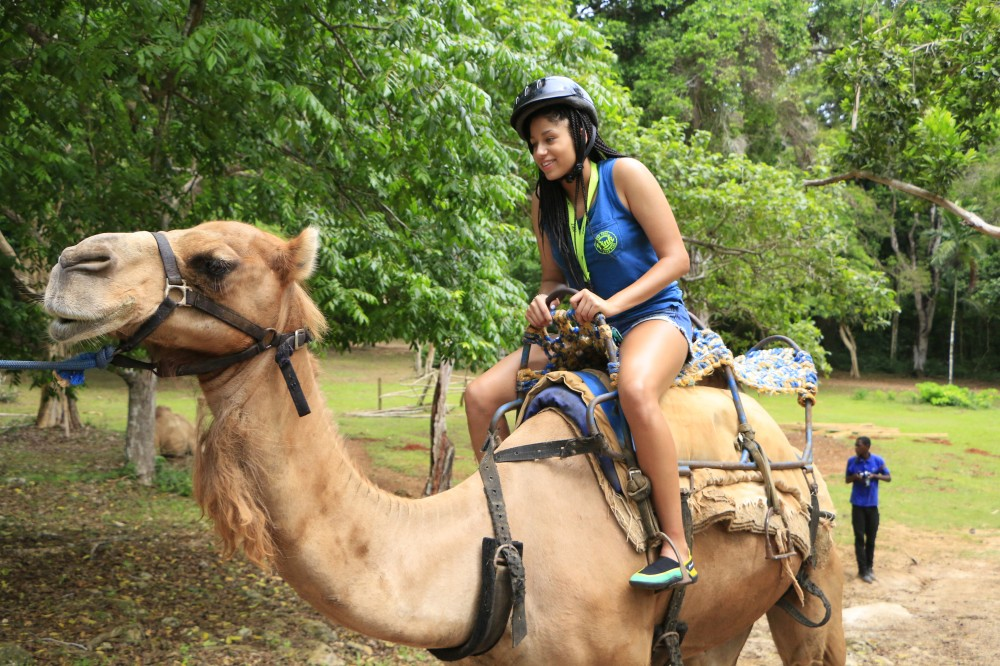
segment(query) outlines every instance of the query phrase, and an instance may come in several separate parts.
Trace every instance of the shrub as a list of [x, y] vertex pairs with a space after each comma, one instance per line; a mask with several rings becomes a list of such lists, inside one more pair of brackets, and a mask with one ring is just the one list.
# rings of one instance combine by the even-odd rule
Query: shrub
[[919, 401], [938, 406], [954, 406], [975, 409], [983, 409], [990, 408], [992, 404], [1000, 395], [996, 389], [988, 389], [978, 392], [962, 387], [954, 385], [943, 385], [931, 382], [925, 382], [915, 385], [919, 395]]
[[162, 492], [173, 493], [185, 497], [191, 497], [193, 493], [193, 488], [191, 474], [186, 468], [179, 468], [172, 466], [163, 456], [157, 456], [155, 463], [155, 471], [154, 486]]

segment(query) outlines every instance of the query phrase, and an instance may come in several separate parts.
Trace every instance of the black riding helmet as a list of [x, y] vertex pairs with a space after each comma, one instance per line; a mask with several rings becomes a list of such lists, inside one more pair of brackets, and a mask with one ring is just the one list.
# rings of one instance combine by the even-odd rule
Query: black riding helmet
[[589, 133], [587, 144], [577, 151], [577, 161], [573, 170], [564, 177], [567, 182], [572, 182], [583, 172], [583, 162], [589, 155], [597, 139], [598, 118], [596, 108], [589, 94], [576, 82], [566, 77], [558, 76], [552, 76], [539, 79], [531, 83], [516, 97], [510, 122], [521, 138], [530, 143], [528, 120], [537, 112], [545, 108], [559, 105], [572, 107], [587, 115], [593, 126], [593, 131]]
[[587, 115], [596, 129], [598, 125], [597, 111], [593, 101], [587, 92], [578, 84], [569, 78], [561, 76], [549, 76], [537, 80], [529, 84], [515, 100], [510, 121], [511, 125], [526, 142], [529, 138], [528, 118], [536, 111], [553, 105], [566, 105], [578, 109]]

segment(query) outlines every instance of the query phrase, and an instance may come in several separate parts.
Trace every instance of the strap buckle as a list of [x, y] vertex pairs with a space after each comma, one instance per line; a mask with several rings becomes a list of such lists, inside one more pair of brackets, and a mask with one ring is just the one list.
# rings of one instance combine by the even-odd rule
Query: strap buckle
[[[193, 304], [188, 301], [188, 296], [193, 290], [183, 281], [179, 284], [172, 284], [168, 278], [164, 292], [164, 298], [174, 301], [179, 306], [191, 307]], [[175, 291], [179, 292], [179, 298], [173, 298], [171, 293]]]
[[293, 334], [293, 349], [297, 350], [309, 343], [309, 334], [308, 329], [296, 329]]

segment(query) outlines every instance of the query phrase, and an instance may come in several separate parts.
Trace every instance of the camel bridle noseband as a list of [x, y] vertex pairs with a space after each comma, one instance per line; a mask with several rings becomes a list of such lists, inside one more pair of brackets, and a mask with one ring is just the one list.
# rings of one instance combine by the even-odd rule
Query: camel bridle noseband
[[166, 276], [164, 297], [157, 309], [114, 353], [111, 363], [123, 367], [135, 367], [147, 369], [159, 374], [158, 365], [119, 355], [131, 351], [153, 332], [179, 307], [193, 307], [212, 316], [247, 335], [256, 342], [242, 351], [196, 363], [179, 365], [171, 374], [176, 376], [202, 374], [217, 371], [254, 357], [269, 349], [276, 348], [275, 361], [279, 366], [300, 418], [311, 412], [291, 361], [291, 354], [314, 339], [308, 328], [301, 328], [289, 333], [280, 333], [276, 329], [260, 327], [234, 311], [216, 302], [189, 286], [180, 274], [175, 256], [165, 234], [161, 232], [151, 232], [156, 241]]

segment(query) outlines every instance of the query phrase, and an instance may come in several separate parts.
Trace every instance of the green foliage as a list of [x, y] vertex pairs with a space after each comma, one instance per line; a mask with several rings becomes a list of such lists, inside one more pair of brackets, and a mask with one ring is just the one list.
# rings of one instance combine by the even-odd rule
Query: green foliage
[[976, 409], [986, 409], [991, 407], [994, 402], [1000, 399], [1000, 392], [996, 389], [986, 389], [978, 392], [967, 388], [951, 384], [943, 385], [932, 382], [924, 382], [916, 385], [920, 401], [937, 406], [952, 406]]
[[[0, 25], [0, 188], [7, 194], [0, 229], [16, 251], [21, 269], [42, 273], [55, 261], [58, 250], [91, 233], [189, 225], [207, 218], [233, 218], [260, 222], [292, 235], [309, 223], [321, 228], [324, 248], [313, 292], [331, 324], [330, 345], [398, 339], [436, 343], [441, 354], [483, 365], [520, 337], [527, 288], [511, 277], [510, 266], [530, 249], [524, 180], [517, 173], [531, 163], [506, 121], [510, 101], [526, 82], [544, 73], [589, 73], [583, 78], [611, 122], [623, 116], [611, 75], [613, 57], [594, 28], [569, 18], [568, 5], [526, 6], [519, 2], [476, 6], [463, 0], [414, 0], [393, 6], [391, 13], [378, 3], [329, 5], [318, 9], [290, 1], [257, 5], [227, 0], [200, 14], [194, 5], [146, 1], [96, 9], [78, 1], [53, 6], [19, 3], [5, 10]], [[0, 291], [0, 314], [13, 330], [29, 331], [16, 317], [41, 325], [41, 316]], [[28, 336], [19, 341], [21, 355], [37, 347]]]
[[[835, 190], [798, 192], [802, 172], [759, 164], [809, 163], [826, 157], [812, 145], [817, 124], [833, 126], [842, 139], [836, 156], [849, 164], [918, 170], [924, 180], [956, 179], [985, 164], [983, 143], [996, 132], [996, 9], [984, 0], [890, 11], [878, 4], [858, 36], [859, 2], [839, 0], [808, 6], [783, 0], [746, 0], [723, 6], [703, 0], [668, 7], [652, 1], [593, 3], [589, 9], [566, 3], [411, 0], [391, 6], [375, 3], [326, 4], [218, 2], [201, 15], [190, 5], [142, 0], [117, 7], [72, 0], [62, 3], [13, 3], [0, 16], [0, 230], [17, 256], [0, 258], [0, 355], [41, 358], [45, 351], [44, 316], [24, 301], [11, 275], [25, 275], [37, 293], [60, 249], [91, 233], [188, 226], [204, 219], [244, 219], [291, 236], [310, 224], [322, 231], [320, 267], [310, 289], [332, 326], [326, 342], [336, 348], [391, 339], [435, 344], [439, 353], [480, 368], [516, 345], [524, 327], [523, 305], [537, 287], [537, 262], [528, 223], [528, 195], [537, 171], [507, 122], [511, 100], [527, 81], [545, 74], [569, 74], [588, 87], [601, 113], [602, 134], [649, 164], [664, 185], [697, 262], [685, 285], [695, 311], [725, 324], [746, 344], [820, 317], [864, 328], [881, 328], [896, 308], [890, 286], [908, 294], [935, 280], [930, 262], [887, 258], [888, 198]], [[985, 281], [963, 301], [991, 317], [997, 262], [979, 259]], [[858, 130], [841, 131], [859, 84], [863, 93]], [[836, 96], [818, 75], [817, 62], [847, 42], [827, 68]], [[936, 230], [917, 227], [913, 242], [932, 246]], [[899, 219], [925, 211], [900, 205]], [[898, 283], [889, 285], [882, 272], [892, 269]], [[839, 119], [831, 99], [843, 100]], [[966, 185], [973, 199], [984, 189]], [[660, 119], [674, 113], [683, 123]]]
[[155, 460], [155, 467], [154, 486], [161, 492], [174, 494], [184, 497], [193, 497], [193, 489], [191, 473], [188, 469], [174, 466], [165, 457], [157, 456]]
[[800, 172], [753, 162], [742, 156], [720, 154], [709, 149], [707, 135], [696, 132], [689, 142], [684, 141], [685, 127], [667, 118], [637, 132], [635, 151], [663, 185], [686, 241], [693, 265], [689, 275], [682, 279], [689, 307], [699, 318], [715, 321], [717, 330], [731, 331], [727, 340], [734, 349], [746, 348], [769, 334], [788, 334], [811, 353], [821, 370], [829, 370], [813, 317], [837, 316], [855, 319], [871, 328], [886, 324], [895, 307], [894, 295], [881, 272], [874, 270], [854, 234], [841, 189], [802, 190]]
[[[1000, 7], [990, 0], [964, 0], [960, 2], [876, 3], [867, 11], [856, 39], [836, 52], [824, 65], [830, 82], [840, 93], [840, 123], [850, 128], [838, 135], [837, 168], [866, 170], [918, 186], [948, 199], [955, 199], [954, 186], [975, 165], [980, 153], [1000, 136], [1000, 88], [996, 85], [1000, 64], [1000, 52], [995, 41], [1000, 23]], [[925, 372], [937, 302], [946, 283], [951, 283], [954, 298], [970, 264], [955, 258], [969, 255], [970, 248], [954, 246], [970, 240], [949, 232], [949, 224], [940, 210], [923, 200], [902, 198], [884, 193], [877, 196], [889, 226], [888, 245], [881, 250], [881, 261], [915, 311], [914, 371]], [[977, 192], [975, 198], [985, 202], [989, 198]], [[944, 347], [951, 350], [950, 339]]]
[[643, 124], [649, 124], [668, 116], [690, 126], [691, 130], [711, 133], [710, 145], [716, 151], [745, 153], [755, 160], [776, 164], [788, 145], [802, 145], [806, 102], [796, 87], [795, 78], [809, 54], [811, 21], [807, 4], [782, 0], [740, 0], [723, 4], [704, 0], [667, 5], [659, 2], [612, 2], [590, 2], [595, 23], [602, 25], [620, 59], [624, 80], [633, 89], [636, 103], [644, 109]]
[[998, 109], [1000, 90], [995, 84], [1000, 66], [1000, 53], [993, 43], [1000, 23], [1000, 9], [991, 0], [967, 0], [957, 3], [931, 3], [876, 6], [865, 18], [857, 40], [839, 50], [826, 64], [832, 83], [842, 92], [841, 110], [845, 118], [857, 118], [857, 128], [852, 128], [843, 147], [842, 159], [851, 166], [890, 175], [944, 194], [958, 173], [968, 166], [978, 146], [995, 138], [1000, 128]]

